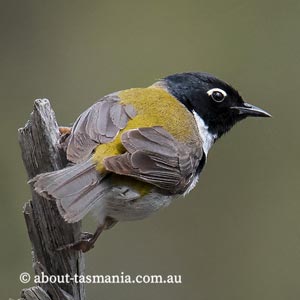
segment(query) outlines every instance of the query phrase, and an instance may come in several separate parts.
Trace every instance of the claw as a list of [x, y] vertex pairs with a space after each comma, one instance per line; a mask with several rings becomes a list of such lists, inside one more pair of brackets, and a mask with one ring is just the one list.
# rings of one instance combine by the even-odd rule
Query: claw
[[67, 250], [70, 249], [79, 251], [86, 252], [93, 248], [96, 241], [99, 236], [102, 232], [103, 230], [108, 229], [114, 225], [117, 221], [109, 217], [106, 217], [104, 224], [99, 225], [96, 230], [94, 234], [87, 232], [82, 232], [79, 240], [69, 244], [57, 248], [57, 251]]
[[90, 232], [85, 232], [81, 233], [81, 236], [79, 240], [73, 243], [62, 246], [56, 249], [59, 251], [66, 250], [70, 249], [79, 251], [86, 252], [95, 247], [94, 246], [94, 245], [97, 239], [105, 227], [105, 223], [104, 225], [99, 225], [96, 230], [94, 234], [88, 233]]
[[62, 247], [57, 248], [57, 251], [67, 250], [70, 249], [79, 251], [86, 252], [93, 248], [94, 247], [94, 243], [93, 238], [94, 238], [94, 234], [87, 232], [82, 232], [81, 235], [80, 239], [77, 241], [76, 242], [61, 246]]

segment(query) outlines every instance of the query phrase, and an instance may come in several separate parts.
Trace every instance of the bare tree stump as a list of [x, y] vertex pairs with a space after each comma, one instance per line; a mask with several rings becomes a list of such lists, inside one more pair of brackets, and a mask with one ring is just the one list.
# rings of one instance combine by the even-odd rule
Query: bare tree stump
[[[44, 199], [31, 188], [32, 195], [32, 199], [24, 205], [24, 212], [28, 233], [32, 244], [33, 264], [34, 271], [37, 276], [42, 274], [59, 276], [68, 274], [72, 278], [75, 274], [83, 276], [84, 268], [84, 262], [83, 253], [71, 250], [57, 251], [58, 247], [69, 244], [79, 239], [81, 228], [80, 222], [73, 224], [66, 223], [61, 217], [54, 201]], [[40, 173], [61, 169], [66, 165], [65, 155], [59, 146], [59, 131], [54, 113], [47, 99], [37, 99], [34, 104], [34, 109], [30, 117], [24, 128], [19, 128], [19, 141], [22, 153], [22, 157], [29, 179]], [[85, 300], [85, 289], [82, 283], [71, 282], [67, 283], [40, 283], [36, 286], [22, 291], [21, 298], [28, 300]]]

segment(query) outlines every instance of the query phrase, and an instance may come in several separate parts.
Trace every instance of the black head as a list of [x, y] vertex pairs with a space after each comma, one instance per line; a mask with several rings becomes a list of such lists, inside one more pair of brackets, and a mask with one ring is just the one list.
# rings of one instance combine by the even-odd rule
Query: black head
[[170, 75], [162, 80], [162, 81], [170, 93], [180, 101], [192, 112], [194, 111], [202, 118], [210, 133], [214, 134], [218, 137], [220, 137], [232, 127], [237, 122], [249, 116], [262, 117], [271, 117], [268, 113], [259, 108], [244, 102], [242, 98], [234, 88], [210, 74], [197, 72]]

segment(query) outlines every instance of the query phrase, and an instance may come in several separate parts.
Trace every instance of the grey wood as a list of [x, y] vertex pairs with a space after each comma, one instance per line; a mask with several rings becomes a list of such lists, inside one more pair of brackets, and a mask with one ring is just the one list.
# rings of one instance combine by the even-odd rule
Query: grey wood
[[[31, 186], [32, 199], [24, 205], [24, 215], [30, 240], [32, 245], [33, 265], [35, 275], [39, 275], [43, 272], [49, 275], [68, 275], [72, 277], [76, 274], [80, 276], [84, 274], [84, 258], [82, 253], [77, 251], [67, 250], [57, 251], [57, 248], [75, 241], [79, 239], [81, 230], [81, 223], [69, 224], [62, 219], [57, 209], [55, 202], [50, 200], [45, 199], [34, 192]], [[59, 145], [59, 129], [52, 109], [49, 100], [45, 99], [37, 99], [34, 103], [34, 109], [29, 119], [24, 128], [19, 128], [19, 141], [21, 149], [22, 157], [29, 179], [43, 172], [47, 172], [63, 168], [66, 164], [66, 160], [65, 155]], [[28, 300], [34, 299], [47, 300], [65, 300], [85, 300], [85, 288], [83, 284], [70, 281], [69, 283], [59, 283], [55, 284], [47, 283], [39, 284], [36, 286], [22, 291], [21, 298]]]

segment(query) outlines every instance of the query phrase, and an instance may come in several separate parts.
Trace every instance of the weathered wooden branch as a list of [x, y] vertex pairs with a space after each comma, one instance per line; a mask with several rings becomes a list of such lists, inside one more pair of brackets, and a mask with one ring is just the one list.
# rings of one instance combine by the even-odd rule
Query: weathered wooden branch
[[[32, 244], [33, 264], [34, 271], [37, 276], [43, 273], [47, 275], [68, 275], [72, 278], [75, 274], [82, 275], [84, 270], [84, 262], [83, 253], [69, 250], [57, 251], [58, 247], [69, 244], [79, 239], [81, 228], [81, 223], [72, 224], [68, 224], [61, 218], [54, 201], [47, 200], [37, 194], [31, 187], [32, 199], [24, 205], [24, 212], [28, 233]], [[30, 117], [24, 128], [19, 128], [19, 141], [22, 153], [22, 158], [30, 180], [39, 173], [47, 172], [63, 168], [66, 164], [66, 160], [63, 152], [59, 146], [59, 131], [54, 113], [47, 99], [37, 99], [34, 104], [34, 109]], [[73, 282], [68, 283], [40, 283], [36, 286], [22, 291], [21, 298], [28, 300], [85, 300], [84, 284]]]

